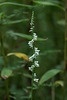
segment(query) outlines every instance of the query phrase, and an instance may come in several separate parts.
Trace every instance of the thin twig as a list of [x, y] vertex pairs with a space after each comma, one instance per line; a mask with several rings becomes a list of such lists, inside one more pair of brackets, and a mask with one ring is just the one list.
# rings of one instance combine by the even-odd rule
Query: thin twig
[[52, 96], [52, 100], [55, 100], [55, 88], [53, 84], [54, 82], [54, 76], [52, 79], [52, 85], [51, 90], [52, 88], [51, 92]]

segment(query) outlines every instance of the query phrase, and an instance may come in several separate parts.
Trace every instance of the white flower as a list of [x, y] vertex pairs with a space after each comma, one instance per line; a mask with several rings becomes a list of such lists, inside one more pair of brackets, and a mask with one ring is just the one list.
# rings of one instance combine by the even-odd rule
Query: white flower
[[36, 56], [34, 53], [30, 58], [29, 56], [29, 61], [34, 61], [32, 60], [37, 57]]
[[34, 73], [34, 77], [36, 77], [36, 73]]
[[[39, 55], [39, 52], [40, 50], [38, 50], [38, 48], [35, 47], [35, 54], [33, 54], [31, 57], [29, 57], [29, 61], [33, 61], [34, 58], [36, 58], [37, 55]], [[37, 64], [38, 64], [38, 63]], [[38, 65], [37, 65], [38, 66]]]
[[31, 26], [32, 24], [32, 20], [30, 24]]
[[32, 32], [33, 31], [33, 27], [29, 29], [31, 30], [28, 32]]
[[[29, 32], [33, 33], [33, 39], [27, 43], [29, 44], [30, 48], [34, 49], [34, 53], [30, 58], [29, 56], [29, 61], [31, 61], [35, 64], [30, 66], [32, 67], [29, 67], [29, 70], [33, 72], [33, 71], [35, 67], [39, 67], [39, 65], [38, 61], [35, 61], [35, 59], [39, 54], [40, 49], [39, 51], [37, 47], [34, 47], [34, 41], [38, 40], [37, 39], [37, 35], [38, 34], [34, 33], [34, 10], [32, 13], [31, 24], [30, 22], [31, 27]], [[36, 73], [33, 73], [34, 77], [34, 81], [37, 82], [38, 82], [39, 79], [36, 78]]]
[[34, 24], [34, 13], [33, 11], [31, 21], [30, 25], [33, 26]]
[[31, 21], [30, 25], [33, 26], [34, 24], [34, 12], [33, 10], [32, 15]]
[[31, 49], [32, 47], [33, 49], [33, 44], [34, 40], [32, 38], [32, 40], [28, 42], [28, 43]]
[[29, 67], [29, 70], [32, 71], [33, 71], [32, 67]]
[[30, 69], [28, 70], [33, 71], [31, 67], [28, 68]]
[[34, 19], [32, 15], [32, 17], [30, 25], [33, 26], [34, 24], [34, 20], [32, 19]]
[[29, 66], [29, 70], [32, 71], [33, 71], [33, 70], [35, 66], [33, 65], [32, 64], [30, 68]]
[[39, 51], [41, 50], [37, 50], [39, 49], [35, 47], [35, 54], [38, 55], [39, 55]]
[[33, 40], [36, 41], [37, 40], [37, 36], [36, 33], [33, 33]]
[[35, 78], [34, 77], [34, 81], [37, 82], [40, 80]]
[[39, 67], [39, 65], [38, 61], [35, 61], [34, 63], [36, 67]]

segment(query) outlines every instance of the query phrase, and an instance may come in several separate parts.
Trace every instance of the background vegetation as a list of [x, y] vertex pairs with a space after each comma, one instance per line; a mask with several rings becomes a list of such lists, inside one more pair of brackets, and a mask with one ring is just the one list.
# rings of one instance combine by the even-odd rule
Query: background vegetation
[[[1, 39], [0, 46], [0, 72], [2, 73], [5, 61], [4, 59], [3, 61], [3, 55], [5, 60], [6, 58], [6, 67], [8, 71], [8, 75], [9, 74], [11, 73], [10, 71], [11, 69], [12, 73], [11, 75], [8, 79], [4, 79], [8, 77], [8, 76], [3, 77], [1, 74], [0, 81], [0, 100], [25, 100], [30, 100], [30, 95], [31, 77], [31, 73], [28, 68], [30, 66], [29, 62], [26, 61], [22, 59], [20, 59], [14, 56], [6, 57], [5, 59], [5, 55], [9, 54], [7, 53], [15, 52], [19, 52], [27, 54], [29, 56], [33, 55], [32, 54], [32, 50], [29, 48], [28, 43], [30, 37], [28, 36], [33, 35], [29, 32], [30, 28], [30, 22], [33, 9], [34, 11], [34, 19], [35, 29], [34, 29], [38, 36], [39, 37], [42, 39], [36, 42], [36, 46], [40, 49], [40, 54], [38, 58], [36, 59], [39, 61], [40, 67], [36, 70], [37, 76], [40, 80], [42, 76], [42, 75], [48, 71], [49, 70], [54, 69], [58, 69], [63, 70], [55, 76], [50, 79], [42, 84], [44, 85], [39, 86], [35, 83], [34, 97], [33, 100], [63, 100], [63, 95], [64, 96], [63, 90], [67, 91], [67, 90], [63, 89], [64, 88], [63, 83], [63, 78], [65, 77], [63, 72], [64, 68], [64, 43], [65, 25], [65, 0], [42, 0], [38, 1], [34, 0], [0, 0], [0, 41]], [[9, 98], [7, 99], [7, 96], [10, 95], [10, 99]], [[46, 38], [48, 38], [49, 39], [45, 41]], [[66, 95], [66, 99], [64, 99], [65, 100], [67, 100], [67, 96]], [[9, 94], [8, 91], [8, 87], [9, 89]], [[5, 50], [5, 54], [4, 53]]]

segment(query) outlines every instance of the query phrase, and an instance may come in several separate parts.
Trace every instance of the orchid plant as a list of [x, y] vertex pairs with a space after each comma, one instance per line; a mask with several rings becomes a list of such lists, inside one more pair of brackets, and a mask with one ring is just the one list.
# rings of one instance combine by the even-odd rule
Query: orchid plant
[[39, 54], [40, 50], [36, 47], [35, 46], [35, 41], [37, 41], [37, 35], [38, 34], [34, 33], [34, 12], [33, 10], [32, 15], [30, 26], [31, 25], [30, 31], [32, 35], [33, 33], [33, 37], [32, 40], [28, 42], [29, 47], [32, 49], [33, 49], [34, 53], [34, 55], [33, 53], [31, 57], [29, 57], [29, 61], [33, 62], [32, 63], [32, 64], [29, 68], [29, 69], [32, 73], [32, 85], [31, 96], [31, 100], [32, 100], [33, 96], [32, 98], [33, 90], [33, 85], [34, 81], [37, 82], [38, 82], [38, 80], [40, 79], [36, 78], [35, 68], [38, 68], [39, 66], [39, 64], [37, 60], [36, 59]]

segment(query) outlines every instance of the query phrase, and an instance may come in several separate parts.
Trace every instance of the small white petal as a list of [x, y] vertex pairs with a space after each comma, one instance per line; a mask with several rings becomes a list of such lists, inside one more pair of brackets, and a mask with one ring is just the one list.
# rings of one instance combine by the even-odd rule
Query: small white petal
[[32, 71], [33, 71], [33, 70], [35, 66], [33, 65], [32, 64], [30, 68], [29, 66], [29, 70]]
[[34, 77], [36, 77], [36, 73], [34, 73]]
[[33, 71], [31, 67], [28, 68], [30, 69], [28, 70]]
[[34, 40], [32, 38], [32, 40], [28, 42], [28, 45], [31, 47], [29, 48], [33, 48], [33, 44]]
[[40, 80], [35, 78], [34, 81], [37, 82]]
[[37, 36], [36, 33], [33, 33], [33, 38], [35, 42], [37, 40]]
[[36, 67], [34, 66], [36, 65], [31, 65], [32, 68]]
[[34, 63], [36, 67], [39, 67], [39, 65], [38, 61], [35, 61]]
[[37, 50], [39, 49], [35, 47], [35, 54], [38, 55], [39, 55], [40, 50]]
[[36, 56], [34, 53], [30, 58], [29, 56], [29, 61], [34, 61], [32, 60], [37, 57]]

